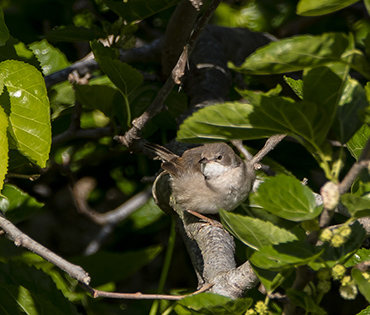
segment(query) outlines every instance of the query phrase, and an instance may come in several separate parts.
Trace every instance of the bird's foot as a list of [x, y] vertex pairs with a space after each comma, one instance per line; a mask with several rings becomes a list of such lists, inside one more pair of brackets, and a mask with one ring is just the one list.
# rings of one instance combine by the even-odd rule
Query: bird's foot
[[191, 210], [185, 210], [189, 213], [199, 218], [203, 221], [213, 226], [218, 227], [222, 229], [224, 229], [223, 228], [222, 224], [219, 221], [215, 220], [212, 219], [198, 212]]

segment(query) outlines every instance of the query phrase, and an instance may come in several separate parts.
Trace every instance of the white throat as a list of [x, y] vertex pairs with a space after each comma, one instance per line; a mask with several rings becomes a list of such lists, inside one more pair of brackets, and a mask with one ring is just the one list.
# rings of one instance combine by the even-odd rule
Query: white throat
[[201, 164], [201, 170], [203, 174], [206, 178], [215, 178], [223, 174], [229, 170], [230, 166], [228, 167], [223, 165], [219, 163], [210, 161], [210, 162]]

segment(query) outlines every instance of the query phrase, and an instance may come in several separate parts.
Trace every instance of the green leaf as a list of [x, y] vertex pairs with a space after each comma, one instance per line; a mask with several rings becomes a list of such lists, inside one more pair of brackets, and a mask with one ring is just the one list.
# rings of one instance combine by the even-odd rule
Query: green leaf
[[253, 269], [256, 274], [264, 286], [267, 292], [267, 293], [271, 293], [276, 289], [291, 275], [294, 270], [293, 268], [284, 270], [280, 272], [273, 271], [264, 269], [265, 268], [259, 268], [253, 265]]
[[358, 264], [366, 261], [370, 261], [370, 249], [362, 248], [361, 248], [357, 250], [350, 259], [346, 261], [345, 266], [346, 268], [352, 267]]
[[317, 249], [313, 246], [305, 241], [295, 241], [293, 242], [266, 246], [262, 247], [259, 251], [253, 253], [249, 261], [254, 265], [260, 268], [276, 271], [279, 271], [303, 265], [315, 260], [323, 253], [323, 249]]
[[320, 119], [318, 115], [315, 116], [317, 120], [310, 120], [312, 123], [310, 127], [311, 131], [306, 131], [313, 134], [307, 139], [313, 139], [313, 142], [320, 144], [325, 138], [331, 126], [334, 119], [342, 92], [342, 79], [330, 69], [328, 67], [322, 66], [313, 69], [307, 72], [304, 77], [303, 96], [304, 100], [314, 103], [316, 107], [321, 109], [323, 117]]
[[175, 309], [176, 313], [180, 315], [191, 315], [195, 314], [202, 315], [222, 315], [227, 314], [240, 315], [245, 314], [246, 310], [252, 305], [253, 300], [250, 298], [243, 298], [234, 300], [230, 298], [223, 296], [210, 293], [202, 293], [193, 296], [187, 297], [181, 300], [176, 304]]
[[356, 132], [362, 125], [362, 120], [360, 117], [364, 109], [368, 107], [368, 103], [365, 91], [361, 85], [357, 80], [351, 78], [347, 78], [345, 86], [339, 104], [337, 112], [336, 119], [333, 126], [334, 131], [337, 136], [339, 141], [344, 144], [350, 140]]
[[[369, 306], [367, 307], [365, 308], [367, 309], [364, 309], [360, 312], [355, 315], [370, 315], [370, 306]], [[369, 13], [369, 8], [368, 11]]]
[[297, 237], [292, 233], [269, 222], [263, 221], [259, 219], [227, 212], [223, 210], [220, 210], [220, 215], [223, 223], [229, 232], [230, 232], [237, 238], [245, 244], [254, 249], [259, 249], [265, 245], [269, 245], [288, 242], [297, 240]]
[[0, 46], [6, 45], [5, 44], [9, 38], [9, 32], [7, 27], [5, 23], [4, 16], [4, 14], [2, 9], [0, 6]]
[[305, 16], [317, 16], [331, 13], [337, 11], [350, 5], [358, 1], [359, 0], [324, 0], [326, 1], [318, 0], [300, 0], [297, 6], [297, 14]]
[[248, 57], [240, 67], [230, 64], [229, 65], [230, 68], [245, 74], [266, 74], [292, 72], [302, 70], [308, 67], [315, 67], [336, 61], [343, 61], [341, 57], [348, 47], [350, 42], [347, 35], [339, 33], [326, 33], [318, 36], [302, 35], [273, 42], [259, 49]]
[[100, 252], [90, 256], [78, 257], [71, 259], [72, 262], [84, 268], [88, 272], [92, 279], [92, 286], [99, 286], [112, 281], [121, 281], [141, 268], [150, 262], [161, 252], [162, 248], [161, 246], [153, 246], [136, 251], [120, 253]]
[[98, 28], [90, 29], [84, 27], [80, 27], [69, 25], [54, 29], [46, 34], [46, 38], [48, 41], [57, 42], [74, 42], [91, 41], [95, 39], [104, 38], [108, 35], [105, 32]]
[[355, 268], [352, 268], [351, 273], [352, 276], [358, 288], [361, 293], [366, 299], [370, 304], [370, 281], [364, 277], [361, 271]]
[[285, 81], [291, 88], [300, 99], [303, 99], [303, 81], [300, 79], [298, 79], [296, 80], [290, 77], [288, 77], [284, 75], [284, 79]]
[[370, 137], [370, 127], [366, 124], [364, 124], [354, 135], [347, 143], [347, 147], [352, 156], [353, 156], [357, 161], [367, 141]]
[[173, 6], [179, 2], [179, 0], [147, 0], [125, 1], [103, 0], [104, 4], [117, 14], [127, 21], [130, 22], [137, 20], [141, 20]]
[[49, 44], [45, 39], [39, 42], [35, 42], [29, 45], [30, 48], [36, 56], [39, 61], [42, 68], [43, 73], [45, 76], [65, 68], [69, 66], [69, 62], [67, 60], [65, 56], [61, 51], [50, 44]]
[[364, 3], [367, 11], [370, 16], [370, 0], [364, 0]]
[[266, 179], [258, 188], [257, 192], [250, 197], [251, 203], [256, 204], [268, 211], [287, 220], [299, 222], [297, 221], [309, 220], [318, 216], [321, 212], [322, 208], [316, 206], [316, 200], [313, 192], [308, 187], [303, 185], [296, 179], [286, 175], [281, 174], [271, 178]]
[[40, 72], [30, 65], [25, 63], [13, 60], [0, 63], [0, 74], [9, 93], [10, 104], [9, 113], [9, 125], [8, 129], [14, 141], [16, 148], [23, 154], [29, 158], [41, 167], [45, 167], [48, 160], [51, 142], [50, 108], [44, 80]]
[[352, 219], [356, 219], [361, 217], [370, 216], [370, 200], [366, 198], [361, 197], [357, 195], [350, 194], [346, 194], [342, 196], [341, 197], [341, 202], [347, 209], [351, 215]]
[[3, 197], [0, 197], [0, 210], [2, 210], [7, 218], [8, 219], [14, 222], [19, 222], [25, 219], [30, 217], [36, 211], [43, 207], [43, 204], [39, 202], [35, 199], [27, 194], [16, 187], [12, 185], [6, 184], [3, 189], [2, 192]]
[[[7, 173], [8, 167], [8, 152], [9, 154], [8, 141], [7, 131], [8, 125], [8, 118], [4, 111], [4, 110], [0, 105], [0, 193], [2, 189], [5, 177]], [[0, 76], [0, 80], [2, 79]]]
[[21, 265], [13, 263], [9, 264], [0, 263], [0, 280], [1, 284], [0, 291], [0, 312], [4, 314], [19, 314], [23, 313], [30, 314], [52, 314], [61, 315], [68, 314], [75, 315], [79, 314], [75, 306], [67, 300], [57, 288], [49, 276], [41, 271], [23, 264]]
[[113, 59], [113, 54], [105, 47], [103, 47], [101, 43], [94, 41], [91, 45], [94, 55], [101, 69], [109, 78], [115, 85], [121, 93], [124, 98], [126, 107], [127, 117], [127, 124], [129, 125], [131, 122], [131, 112], [129, 104], [128, 97], [143, 81], [143, 77], [138, 71], [127, 64], [121, 62], [117, 59]]
[[76, 95], [77, 100], [90, 109], [96, 109], [101, 111], [106, 116], [113, 120], [113, 119], [117, 119], [120, 124], [126, 124], [127, 120], [126, 112], [123, 107], [124, 101], [122, 94], [116, 89], [109, 86], [99, 85], [75, 85]]
[[323, 309], [319, 307], [311, 297], [305, 292], [296, 290], [290, 288], [286, 290], [286, 294], [287, 294], [291, 302], [295, 305], [306, 310], [306, 314], [314, 314], [323, 315], [327, 314]]

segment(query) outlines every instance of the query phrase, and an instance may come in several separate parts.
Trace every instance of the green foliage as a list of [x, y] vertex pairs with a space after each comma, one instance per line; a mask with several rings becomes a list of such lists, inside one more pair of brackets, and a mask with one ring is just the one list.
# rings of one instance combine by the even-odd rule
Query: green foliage
[[323, 15], [334, 12], [341, 9], [346, 7], [358, 1], [359, 0], [329, 0], [325, 1], [313, 0], [300, 0], [297, 6], [297, 13], [301, 15], [308, 16], [314, 16]]
[[[370, 215], [370, 176], [367, 169], [363, 170], [349, 192], [341, 196], [340, 203], [348, 213], [346, 217], [333, 214], [333, 222], [337, 227], [319, 228], [323, 208], [316, 195], [324, 181], [340, 182], [355, 161], [359, 161], [370, 136], [370, 62], [370, 24], [366, 16], [359, 18], [348, 7], [357, 0], [310, 0], [273, 2], [264, 0], [230, 3], [223, 2], [215, 14], [215, 23], [231, 27], [247, 27], [254, 30], [271, 32], [281, 38], [257, 50], [240, 63], [229, 63], [229, 68], [251, 84], [230, 94], [230, 100], [198, 110], [178, 127], [178, 119], [187, 109], [186, 95], [174, 89], [164, 104], [168, 107], [147, 124], [140, 137], [156, 142], [169, 142], [176, 132], [178, 141], [197, 143], [212, 141], [246, 140], [254, 153], [263, 145], [260, 140], [280, 133], [290, 136], [263, 163], [279, 173], [274, 178], [257, 173], [262, 182], [235, 214], [220, 210], [220, 216], [225, 228], [237, 239], [237, 252], [241, 259], [247, 257], [267, 293], [284, 292], [292, 304], [310, 314], [325, 314], [321, 301], [329, 298], [330, 281], [339, 281], [342, 297], [354, 298], [357, 291], [370, 303], [369, 274], [361, 269], [370, 259], [370, 250], [361, 247], [366, 237], [365, 228], [356, 220]], [[15, 223], [22, 222], [22, 228], [74, 263], [83, 267], [91, 276], [93, 286], [106, 291], [125, 291], [135, 283], [138, 271], [142, 292], [153, 291], [159, 280], [159, 271], [169, 220], [152, 201], [148, 202], [126, 220], [118, 223], [99, 251], [84, 257], [81, 253], [114, 226], [98, 226], [87, 220], [73, 208], [68, 189], [77, 180], [92, 176], [96, 183], [84, 201], [99, 212], [109, 212], [146, 188], [140, 181], [157, 170], [147, 159], [115, 144], [113, 135], [123, 134], [149, 106], [161, 87], [158, 62], [128, 64], [120, 61], [122, 51], [151, 41], [158, 30], [163, 31], [178, 0], [121, 1], [113, 0], [87, 1], [88, 6], [74, 9], [68, 1], [40, 1], [33, 3], [10, 0], [2, 3], [0, 15], [0, 214]], [[96, 301], [78, 287], [77, 282], [51, 264], [32, 253], [22, 251], [4, 238], [0, 238], [0, 313], [53, 314], [119, 314], [124, 306], [129, 314], [147, 314], [150, 306], [143, 301], [122, 303]], [[164, 314], [244, 314], [258, 303], [281, 315], [283, 303], [268, 300], [263, 294], [249, 291], [247, 297], [235, 300], [206, 292], [177, 301], [155, 304]], [[100, 68], [91, 72], [92, 78], [77, 83], [59, 82], [46, 89], [44, 82], [91, 51]], [[171, 281], [181, 280], [173, 286], [194, 286], [190, 264], [179, 248], [174, 265], [166, 258], [164, 276], [168, 271]], [[305, 268], [315, 275], [304, 290], [293, 289], [292, 284], [299, 273], [296, 268]], [[316, 20], [307, 29], [298, 15], [315, 16], [329, 14], [321, 20]], [[273, 79], [281, 74], [281, 80], [265, 87], [258, 80], [266, 75]], [[331, 269], [339, 265], [347, 267], [346, 274], [336, 278]], [[39, 7], [56, 6], [57, 15], [46, 16]], [[171, 288], [162, 276], [159, 290]], [[321, 275], [324, 269], [328, 274], [324, 284]], [[370, 12], [370, 1], [364, 0], [364, 6]], [[309, 176], [308, 186], [299, 181]], [[349, 9], [341, 17], [335, 12]], [[368, 307], [357, 314], [369, 314]], [[226, 53], [235, 48], [225, 47]], [[82, 77], [86, 69], [80, 69]]]
[[248, 298], [233, 300], [229, 298], [209, 293], [202, 293], [197, 295], [185, 298], [177, 303], [175, 310], [178, 315], [188, 315], [197, 314], [201, 315], [212, 314], [219, 315], [227, 313], [228, 314], [245, 314], [245, 311], [250, 307], [252, 303], [252, 299]]

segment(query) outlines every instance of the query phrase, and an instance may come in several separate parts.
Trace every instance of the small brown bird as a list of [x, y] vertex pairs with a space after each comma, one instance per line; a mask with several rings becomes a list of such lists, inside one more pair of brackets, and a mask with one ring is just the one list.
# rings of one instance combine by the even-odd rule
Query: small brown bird
[[145, 147], [157, 155], [163, 162], [161, 167], [171, 175], [171, 182], [172, 194], [177, 204], [181, 206], [184, 210], [191, 210], [203, 214], [217, 214], [220, 208], [228, 211], [232, 211], [244, 201], [248, 196], [253, 184], [255, 178], [254, 169], [252, 163], [248, 161], [243, 161], [226, 143], [212, 143], [190, 149], [184, 152], [181, 157], [161, 146], [153, 144], [145, 144]]

